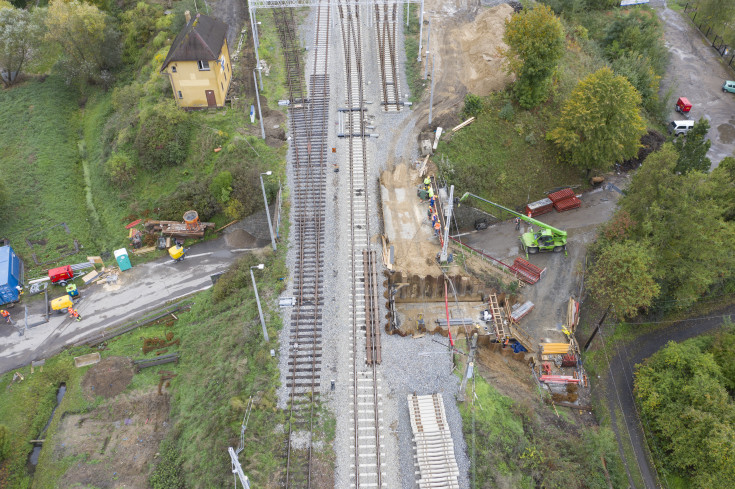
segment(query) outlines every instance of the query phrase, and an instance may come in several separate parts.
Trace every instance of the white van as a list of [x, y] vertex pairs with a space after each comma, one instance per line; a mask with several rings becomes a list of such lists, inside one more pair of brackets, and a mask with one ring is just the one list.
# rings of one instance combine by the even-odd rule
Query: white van
[[688, 133], [688, 131], [692, 129], [695, 121], [691, 120], [676, 120], [669, 123], [668, 129], [669, 133], [677, 136]]

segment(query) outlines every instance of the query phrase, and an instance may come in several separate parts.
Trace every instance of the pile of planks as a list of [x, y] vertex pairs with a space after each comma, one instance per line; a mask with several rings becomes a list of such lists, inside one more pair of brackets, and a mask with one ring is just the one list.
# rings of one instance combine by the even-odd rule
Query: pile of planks
[[214, 229], [216, 225], [211, 222], [200, 222], [190, 229], [185, 222], [173, 221], [146, 220], [144, 224], [145, 232], [152, 233], [161, 233], [166, 236], [182, 238], [202, 238], [207, 229]]
[[542, 347], [541, 354], [544, 355], [561, 355], [569, 353], [571, 351], [572, 347], [571, 343], [542, 343], [540, 346]]

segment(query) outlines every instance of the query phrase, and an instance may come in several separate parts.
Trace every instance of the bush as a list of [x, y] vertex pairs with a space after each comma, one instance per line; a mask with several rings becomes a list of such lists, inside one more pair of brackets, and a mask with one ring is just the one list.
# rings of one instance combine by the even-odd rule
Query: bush
[[224, 204], [229, 201], [232, 191], [233, 175], [228, 171], [222, 171], [213, 178], [209, 188], [213, 198]]
[[135, 145], [140, 159], [141, 166], [147, 169], [154, 170], [179, 163], [186, 159], [188, 152], [188, 146], [191, 129], [191, 123], [187, 114], [183, 111], [177, 108], [174, 101], [166, 101], [158, 104], [143, 114], [140, 128], [135, 141]]
[[154, 489], [183, 489], [185, 486], [184, 480], [179, 459], [179, 453], [172, 442], [168, 441], [162, 442], [159, 450], [161, 457], [160, 461], [156, 466], [149, 479], [149, 485]]
[[198, 212], [199, 216], [202, 221], [207, 221], [221, 210], [221, 203], [213, 197], [206, 182], [200, 181], [193, 182], [182, 182], [172, 194], [163, 198], [158, 204], [160, 208], [159, 216], [163, 219], [167, 219], [180, 221], [183, 215], [187, 210], [194, 209]]
[[464, 106], [463, 113], [465, 117], [469, 117], [476, 116], [481, 112], [483, 107], [481, 98], [479, 96], [469, 93], [465, 97], [464, 102]]
[[515, 115], [515, 112], [512, 104], [509, 100], [503, 107], [499, 112], [499, 117], [504, 120], [508, 121], [512, 121]]
[[9, 429], [4, 425], [0, 425], [0, 463], [8, 457], [10, 451], [11, 435]]
[[136, 168], [129, 156], [123, 153], [113, 153], [105, 164], [105, 174], [111, 184], [119, 188], [126, 186], [134, 180], [136, 172]]

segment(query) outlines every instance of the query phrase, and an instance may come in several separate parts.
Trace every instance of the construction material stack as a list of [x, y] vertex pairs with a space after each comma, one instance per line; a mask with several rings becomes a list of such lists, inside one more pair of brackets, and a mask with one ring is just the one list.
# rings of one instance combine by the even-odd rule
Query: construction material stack
[[554, 208], [559, 212], [561, 212], [577, 208], [581, 206], [581, 201], [576, 196], [571, 188], [568, 188], [549, 194], [549, 198], [553, 203]]

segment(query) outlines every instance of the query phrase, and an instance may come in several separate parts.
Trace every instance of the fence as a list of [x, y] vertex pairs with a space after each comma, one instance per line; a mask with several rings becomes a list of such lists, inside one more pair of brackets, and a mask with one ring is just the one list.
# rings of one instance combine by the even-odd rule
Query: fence
[[[718, 53], [723, 58], [730, 56], [727, 66], [734, 70], [733, 63], [735, 59], [735, 54], [725, 42], [722, 36], [716, 33], [709, 24], [703, 21], [698, 23], [696, 21], [698, 12], [694, 5], [690, 6], [690, 2], [687, 2], [684, 8], [684, 12], [690, 16], [692, 22], [698, 29], [705, 38]], [[710, 40], [710, 34], [714, 35], [714, 39]]]

